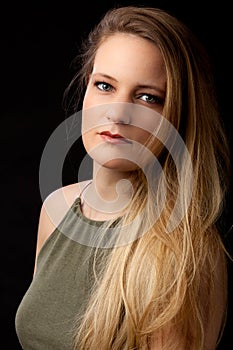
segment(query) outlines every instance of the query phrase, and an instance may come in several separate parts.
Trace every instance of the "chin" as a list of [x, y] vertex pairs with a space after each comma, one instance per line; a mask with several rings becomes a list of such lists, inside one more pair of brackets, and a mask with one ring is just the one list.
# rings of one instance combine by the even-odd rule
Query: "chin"
[[134, 171], [138, 169], [138, 166], [134, 163], [128, 160], [122, 159], [113, 159], [109, 161], [108, 161], [105, 163], [101, 163], [100, 165], [105, 168], [110, 169], [121, 172], [130, 172]]

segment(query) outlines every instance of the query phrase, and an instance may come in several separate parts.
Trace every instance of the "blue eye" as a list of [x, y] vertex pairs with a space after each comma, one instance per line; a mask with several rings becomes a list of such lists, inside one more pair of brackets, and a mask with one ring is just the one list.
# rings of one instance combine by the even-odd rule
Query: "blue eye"
[[149, 94], [141, 94], [139, 98], [146, 102], [150, 104], [157, 104], [162, 105], [164, 104], [164, 100], [161, 98], [160, 97]]
[[94, 84], [99, 90], [109, 92], [107, 91], [112, 91], [113, 87], [111, 86], [112, 85], [105, 82], [95, 82], [95, 84]]

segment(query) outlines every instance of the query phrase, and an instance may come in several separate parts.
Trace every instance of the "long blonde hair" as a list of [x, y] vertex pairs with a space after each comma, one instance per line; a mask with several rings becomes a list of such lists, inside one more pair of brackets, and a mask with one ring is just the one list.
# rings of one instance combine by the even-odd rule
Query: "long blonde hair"
[[[227, 178], [229, 171], [229, 150], [223, 127], [219, 115], [210, 62], [208, 56], [200, 43], [184, 24], [163, 10], [154, 8], [127, 6], [113, 9], [108, 12], [90, 34], [77, 61], [82, 66], [66, 91], [75, 91], [69, 103], [76, 109], [78, 105], [77, 94], [80, 96], [87, 83], [87, 77], [91, 73], [96, 52], [100, 45], [107, 37], [119, 32], [135, 34], [153, 43], [161, 50], [167, 73], [167, 88], [163, 115], [167, 117], [179, 132], [185, 143], [192, 161], [192, 195], [191, 200], [183, 218], [169, 235], [166, 230], [169, 218], [174, 208], [174, 204], [179, 200], [179, 207], [183, 208], [189, 189], [186, 185], [188, 175], [185, 162], [181, 165], [181, 185], [174, 166], [174, 162], [169, 152], [165, 152], [161, 160], [167, 195], [164, 207], [158, 219], [153, 223], [153, 209], [159, 200], [158, 195], [150, 197], [144, 174], [140, 170], [132, 175], [132, 181], [137, 180], [134, 197], [120, 224], [131, 222], [143, 211], [142, 226], [134, 228], [137, 239], [126, 245], [115, 247], [100, 266], [98, 276], [85, 312], [76, 330], [75, 349], [98, 349], [104, 350], [149, 349], [150, 339], [157, 334], [165, 335], [167, 329], [171, 328], [178, 338], [168, 338], [164, 343], [164, 349], [174, 349], [175, 345], [200, 350], [204, 347], [205, 329], [214, 311], [214, 274], [217, 257], [223, 262], [224, 270], [223, 274], [225, 293], [227, 293], [227, 277], [225, 248], [221, 236], [217, 230], [216, 223], [221, 214], [227, 185]], [[145, 222], [152, 222], [146, 233], [141, 236], [139, 231]], [[179, 191], [182, 186], [182, 195], [178, 196]]]

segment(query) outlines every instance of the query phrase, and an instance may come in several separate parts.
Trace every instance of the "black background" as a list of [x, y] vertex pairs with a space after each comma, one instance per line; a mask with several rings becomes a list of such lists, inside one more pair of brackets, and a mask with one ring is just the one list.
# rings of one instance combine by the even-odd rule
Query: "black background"
[[[14, 319], [17, 308], [30, 283], [33, 271], [37, 229], [40, 208], [42, 203], [38, 179], [40, 160], [46, 142], [54, 130], [65, 118], [62, 102], [63, 94], [74, 73], [71, 67], [71, 63], [77, 53], [82, 38], [100, 18], [103, 12], [114, 5], [144, 4], [166, 9], [188, 24], [206, 47], [214, 63], [219, 103], [231, 146], [232, 124], [232, 27], [230, 5], [226, 0], [214, 5], [212, 2], [196, 1], [189, 2], [169, 1], [150, 1], [144, 2], [114, 1], [74, 3], [67, 1], [57, 3], [36, 1], [26, 2], [9, 2], [1, 5], [1, 139], [1, 194], [2, 232], [1, 255], [2, 259], [1, 284], [1, 312], [2, 322], [1, 349], [21, 349], [15, 333]], [[233, 335], [231, 330], [233, 318], [232, 298], [232, 263], [229, 262], [229, 290], [230, 298], [229, 311], [226, 328], [219, 349], [232, 349]], [[229, 197], [223, 221], [226, 232], [232, 224], [232, 210], [231, 191], [229, 191]], [[64, 174], [64, 185], [77, 181], [75, 168], [68, 162]], [[230, 230], [228, 242], [230, 248], [232, 245], [232, 235]], [[80, 148], [80, 160], [82, 152]]]

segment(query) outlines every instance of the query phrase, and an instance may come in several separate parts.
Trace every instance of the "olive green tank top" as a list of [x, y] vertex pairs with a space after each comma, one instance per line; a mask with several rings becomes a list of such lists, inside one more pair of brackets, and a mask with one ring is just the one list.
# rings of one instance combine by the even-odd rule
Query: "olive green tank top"
[[[77, 325], [77, 316], [81, 316], [85, 309], [94, 281], [93, 266], [93, 262], [95, 251], [91, 246], [83, 244], [73, 237], [80, 235], [84, 236], [89, 234], [90, 228], [97, 230], [104, 222], [91, 220], [83, 216], [80, 205], [81, 201], [78, 197], [65, 216], [61, 223], [48, 238], [41, 249], [38, 256], [36, 273], [17, 310], [15, 320], [16, 331], [20, 344], [24, 350], [71, 350], [74, 330]], [[108, 256], [111, 248], [99, 248], [100, 256]], [[69, 232], [69, 234], [64, 234], [64, 232]]]

